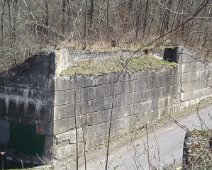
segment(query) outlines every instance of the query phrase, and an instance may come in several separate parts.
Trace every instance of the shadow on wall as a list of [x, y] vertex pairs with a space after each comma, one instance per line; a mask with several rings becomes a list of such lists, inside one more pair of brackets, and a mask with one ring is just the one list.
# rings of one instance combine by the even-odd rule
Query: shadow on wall
[[[29, 167], [32, 165], [36, 165], [41, 163], [37, 157], [42, 156], [45, 152], [45, 138], [47, 131], [47, 123], [50, 119], [51, 107], [54, 97], [53, 92], [54, 86], [50, 80], [55, 74], [55, 58], [53, 53], [47, 54], [43, 52], [28, 59], [23, 63], [7, 71], [0, 73], [0, 151], [4, 152], [5, 166], [12, 168], [20, 166], [16, 166], [25, 164], [25, 167]], [[13, 161], [9, 165], [7, 165], [8, 161]], [[19, 163], [18, 160], [22, 160], [22, 164]]]

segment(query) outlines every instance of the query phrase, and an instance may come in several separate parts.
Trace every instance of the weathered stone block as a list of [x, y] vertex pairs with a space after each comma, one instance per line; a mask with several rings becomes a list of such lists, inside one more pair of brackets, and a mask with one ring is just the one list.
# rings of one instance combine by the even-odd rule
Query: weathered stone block
[[141, 91], [139, 92], [134, 93], [134, 98], [136, 103], [139, 103], [143, 101], [143, 92]]
[[207, 87], [211, 88], [212, 86], [212, 78], [208, 78], [206, 82], [207, 86]]
[[139, 121], [139, 114], [135, 114], [130, 116], [129, 116], [124, 119], [127, 119], [128, 121], [129, 128], [130, 127], [136, 126]]
[[[150, 101], [145, 101], [137, 105], [139, 110], [140, 110], [140, 112], [150, 111], [151, 109], [152, 104], [152, 100], [148, 100]], [[137, 107], [136, 106], [136, 108], [137, 108]]]
[[201, 62], [195, 62], [193, 63], [183, 63], [182, 66], [182, 73], [192, 72], [201, 71], [205, 70], [205, 64]]
[[74, 104], [68, 104], [66, 105], [55, 106], [54, 109], [54, 120], [64, 119], [66, 118], [70, 118], [74, 116]]
[[124, 95], [126, 103], [126, 105], [129, 105], [135, 103], [135, 97], [134, 97], [136, 93], [128, 93]]
[[96, 137], [101, 136], [105, 134], [108, 134], [109, 126], [109, 122], [105, 122], [107, 123], [103, 123], [95, 125]]
[[151, 89], [151, 99], [156, 99], [160, 98], [161, 93], [160, 92], [160, 88], [155, 88]]
[[206, 87], [206, 81], [205, 80], [199, 81], [200, 80], [196, 81], [195, 81], [183, 83], [182, 84], [181, 90], [184, 92], [192, 91], [198, 89], [200, 89]]
[[76, 104], [76, 111], [77, 115], [90, 113], [100, 111], [104, 109], [104, 98], [101, 98], [99, 99], [90, 100], [86, 101], [80, 102]]
[[75, 118], [73, 117], [71, 118], [70, 118], [59, 120], [54, 121], [53, 126], [54, 124], [53, 130], [53, 134], [60, 134], [70, 130], [74, 128], [75, 128]]
[[149, 75], [148, 71], [140, 71], [136, 73], [137, 75], [137, 79], [146, 79], [150, 76]]
[[104, 88], [106, 87], [103, 85], [100, 86], [97, 86], [96, 92], [96, 96], [94, 97], [99, 98], [103, 98], [108, 95], [105, 93], [107, 92]]
[[102, 110], [106, 110], [111, 108], [112, 107], [112, 103], [114, 99], [114, 97], [110, 96], [111, 97], [106, 97], [103, 99], [103, 103]]
[[152, 88], [150, 87], [155, 88], [160, 87], [159, 76], [156, 76], [154, 77], [150, 79], [149, 79], [147, 83], [148, 83], [147, 88]]
[[127, 82], [125, 82], [125, 93], [132, 93], [136, 91], [136, 80], [130, 80]]
[[108, 76], [110, 75], [102, 74], [104, 75], [99, 75], [95, 76], [92, 78], [93, 82], [92, 86], [94, 87], [109, 83]]
[[61, 160], [72, 157], [75, 157], [76, 153], [76, 148], [75, 144], [70, 144], [62, 147], [56, 148], [55, 149], [55, 150], [53, 154], [56, 159]]
[[156, 119], [157, 119], [159, 114], [158, 115], [158, 110], [150, 110], [152, 111], [145, 112], [145, 121], [147, 122], [152, 121]]
[[134, 114], [139, 112], [136, 112], [135, 107], [137, 105], [133, 104], [129, 104], [131, 105], [126, 105], [125, 110], [123, 114], [123, 118], [124, 117]]
[[96, 137], [95, 141], [94, 139], [94, 146], [97, 146], [95, 147], [105, 144], [107, 141], [107, 136], [105, 135], [101, 136]]
[[124, 94], [125, 92], [125, 83], [121, 82], [117, 82], [119, 83], [114, 83], [115, 91], [116, 96], [117, 95]]
[[126, 107], [122, 106], [122, 107], [113, 108], [113, 117], [112, 115], [114, 121], [115, 120], [120, 118], [125, 117], [125, 112], [126, 108], [125, 110]]
[[152, 86], [152, 84], [151, 84], [153, 80], [153, 78], [149, 78], [151, 79], [139, 79], [135, 81], [136, 85], [135, 83], [136, 92], [143, 91], [147, 89], [150, 89]]
[[198, 71], [196, 72], [190, 72], [182, 74], [182, 79], [181, 80], [182, 82], [186, 82], [200, 80], [205, 80], [206, 78], [206, 71]]
[[112, 109], [109, 109], [107, 110], [96, 112], [89, 114], [89, 118], [88, 121], [91, 125], [103, 123], [108, 122], [110, 120], [111, 110]]
[[96, 137], [96, 129], [95, 125], [91, 126], [85, 126], [84, 131], [85, 136], [86, 140], [88, 140]]
[[199, 104], [197, 103], [200, 101], [199, 98], [197, 99], [190, 100], [182, 102], [181, 102], [180, 106], [180, 110], [184, 110], [183, 109], [193, 105]]
[[110, 84], [117, 83], [119, 79], [118, 80], [120, 73], [113, 72], [113, 73], [108, 74], [108, 79]]
[[114, 93], [114, 88], [111, 89], [111, 84], [104, 84], [106, 85], [102, 85], [101, 88], [103, 88], [104, 92], [104, 97], [108, 97], [113, 95]]
[[146, 101], [151, 99], [152, 93], [151, 95], [151, 90], [146, 90], [144, 91], [143, 92], [143, 100], [141, 101]]
[[86, 101], [98, 98], [97, 96], [99, 95], [97, 94], [98, 93], [97, 88], [98, 87], [87, 87], [89, 88], [85, 88], [81, 89], [83, 94], [83, 98], [82, 101]]
[[[56, 143], [60, 143], [66, 141], [69, 143], [74, 144], [76, 143], [76, 130], [74, 129], [69, 131], [68, 131], [61, 134], [55, 135], [55, 141]], [[78, 142], [82, 142], [83, 141], [82, 128], [78, 129], [77, 130], [77, 135], [78, 133], [77, 140]]]
[[159, 98], [158, 104], [158, 108], [164, 108], [170, 104], [170, 96], [165, 97]]
[[147, 72], [143, 71], [139, 71], [141, 72], [135, 72], [131, 74], [130, 73], [129, 80], [131, 80], [131, 81], [143, 78], [147, 78], [147, 74], [148, 76]]
[[208, 67], [206, 71], [207, 75], [207, 78], [212, 79], [212, 71], [211, 67], [212, 69], [212, 65], [211, 63], [209, 69]]
[[158, 109], [158, 119], [159, 119], [168, 113], [168, 114], [172, 113], [171, 110], [173, 109], [170, 109], [171, 107], [172, 106], [168, 106], [160, 109]]
[[126, 103], [127, 98], [125, 97], [128, 95], [124, 94], [121, 94], [123, 95], [119, 95], [115, 96], [114, 107], [114, 108], [118, 107], [125, 106], [127, 102]]
[[85, 104], [85, 101], [81, 102], [77, 102], [75, 106], [76, 108], [76, 114], [77, 116], [82, 114], [86, 114], [85, 106], [84, 102]]
[[57, 78], [50, 80], [53, 81], [55, 84], [55, 89], [56, 91], [67, 90], [71, 90], [75, 88], [75, 84], [74, 79], [71, 79], [68, 77], [69, 78], [65, 77], [59, 77], [61, 78], [55, 77]]
[[192, 100], [200, 97], [203, 96], [203, 89], [197, 89], [199, 90], [188, 91], [190, 92], [181, 93], [181, 100], [183, 101]]
[[159, 80], [160, 84], [160, 87], [164, 87], [169, 86], [175, 84], [175, 76], [171, 75], [167, 75], [169, 76], [160, 76]]
[[68, 90], [64, 91], [55, 91], [55, 96], [54, 105], [56, 105], [54, 106], [67, 104], [74, 103], [74, 92], [75, 94], [74, 90]]
[[159, 103], [158, 99], [154, 99], [153, 101], [152, 99], [152, 103], [151, 110], [155, 110], [159, 108], [159, 106], [158, 108]]
[[176, 85], [171, 85], [170, 88], [170, 94], [168, 95], [172, 95], [179, 94], [180, 93], [180, 89], [178, 84]]
[[109, 84], [109, 90], [110, 96], [112, 96], [116, 95], [116, 84], [115, 83], [113, 84]]
[[75, 82], [76, 86], [77, 89], [84, 88], [92, 87], [93, 86], [93, 82], [94, 80], [93, 79], [95, 78], [92, 77], [80, 75], [75, 76], [77, 77], [74, 76], [70, 77]]
[[203, 92], [201, 97], [205, 97], [204, 96], [206, 97], [212, 95], [212, 89], [210, 88], [205, 88], [204, 87]]
[[123, 118], [120, 119], [114, 120], [113, 119], [111, 126], [111, 133], [122, 130], [123, 128], [122, 123], [123, 125], [122, 121], [123, 123]]

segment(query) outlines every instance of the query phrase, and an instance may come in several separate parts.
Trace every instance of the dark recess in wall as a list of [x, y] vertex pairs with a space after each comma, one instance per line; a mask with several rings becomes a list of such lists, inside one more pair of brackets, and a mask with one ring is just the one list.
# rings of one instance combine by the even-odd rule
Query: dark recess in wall
[[178, 63], [179, 61], [179, 52], [178, 47], [174, 47], [176, 48], [166, 48], [165, 50], [163, 59], [170, 62], [174, 62]]

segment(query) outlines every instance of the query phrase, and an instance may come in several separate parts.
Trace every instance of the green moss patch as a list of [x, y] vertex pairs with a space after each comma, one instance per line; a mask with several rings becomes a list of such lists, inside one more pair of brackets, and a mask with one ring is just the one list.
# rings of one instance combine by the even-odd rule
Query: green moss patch
[[75, 75], [73, 74], [82, 75], [88, 75], [103, 74], [113, 72], [119, 72], [123, 70], [126, 71], [131, 72], [135, 72], [143, 70], [158, 70], [162, 68], [172, 68], [176, 67], [177, 64], [162, 60], [153, 56], [148, 56], [142, 57], [138, 56], [140, 57], [124, 58], [116, 57], [104, 60], [85, 60], [78, 62], [77, 66], [73, 66], [68, 68], [61, 73], [62, 76], [69, 75]]

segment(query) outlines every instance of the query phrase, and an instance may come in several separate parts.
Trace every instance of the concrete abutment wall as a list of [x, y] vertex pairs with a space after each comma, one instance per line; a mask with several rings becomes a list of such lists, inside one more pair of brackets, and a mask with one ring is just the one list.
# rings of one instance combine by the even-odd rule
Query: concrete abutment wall
[[[210, 62], [202, 62], [199, 57], [185, 49], [179, 48], [166, 50], [164, 58], [169, 61], [173, 61], [177, 62], [177, 67], [168, 69], [141, 71], [129, 74], [125, 72], [119, 77], [120, 73], [113, 73], [94, 76], [84, 76], [82, 75], [62, 77], [58, 75], [62, 70], [72, 65], [82, 59], [98, 56], [97, 58], [101, 58], [101, 53], [86, 55], [82, 53], [78, 59], [78, 53], [74, 53], [67, 50], [56, 51], [53, 55], [42, 57], [40, 61], [44, 61], [43, 68], [34, 68], [41, 71], [34, 73], [32, 70], [28, 75], [22, 71], [21, 76], [8, 76], [14, 79], [9, 79], [0, 84], [1, 91], [0, 95], [5, 97], [0, 98], [1, 116], [1, 121], [13, 120], [16, 122], [26, 123], [34, 125], [45, 124], [45, 131], [43, 134], [45, 137], [44, 153], [42, 159], [57, 166], [60, 166], [59, 161], [67, 167], [67, 169], [74, 169], [69, 166], [74, 165], [76, 154], [76, 135], [77, 137], [78, 153], [82, 156], [84, 145], [86, 139], [85, 151], [103, 146], [107, 141], [110, 119], [112, 102], [113, 104], [111, 138], [115, 139], [130, 133], [132, 129], [143, 127], [145, 123], [159, 118], [168, 113], [176, 112], [196, 104], [203, 99], [211, 96], [212, 75], [211, 71], [212, 65]], [[9, 95], [9, 106], [8, 103], [8, 86], [13, 89]], [[19, 103], [22, 110], [12, 107], [17, 105]], [[103, 53], [103, 57], [107, 58], [110, 56]], [[0, 80], [5, 80], [3, 73]], [[19, 92], [20, 86], [23, 90]], [[10, 71], [15, 74], [17, 71]], [[25, 66], [26, 70], [30, 69]], [[116, 101], [113, 103], [114, 97]], [[16, 103], [12, 104], [13, 100]], [[116, 81], [119, 76], [118, 82]], [[17, 70], [23, 70], [22, 68]]]
[[[210, 84], [211, 82], [211, 63], [202, 61], [199, 57], [183, 48], [177, 48], [173, 49], [166, 49], [164, 59], [171, 61], [177, 62], [177, 67], [168, 69], [142, 71], [130, 74], [126, 73], [121, 74], [118, 83], [116, 80], [120, 73], [113, 73], [96, 76], [57, 77], [55, 80], [55, 98], [54, 121], [54, 133], [58, 143], [54, 146], [55, 150], [55, 154], [60, 161], [72, 157], [76, 158], [76, 147], [74, 143], [76, 142], [76, 133], [75, 128], [77, 127], [78, 134], [79, 154], [82, 154], [83, 140], [86, 140], [86, 150], [93, 149], [105, 144], [107, 141], [110, 119], [112, 103], [115, 95], [115, 100], [112, 111], [112, 128], [111, 133], [112, 139], [118, 138], [123, 135], [130, 133], [133, 128], [143, 127], [145, 123], [159, 118], [168, 113], [177, 112], [196, 104], [203, 99], [211, 96], [212, 92]], [[75, 115], [76, 114], [77, 123], [75, 126]], [[76, 98], [74, 101], [74, 94], [76, 94]]]

